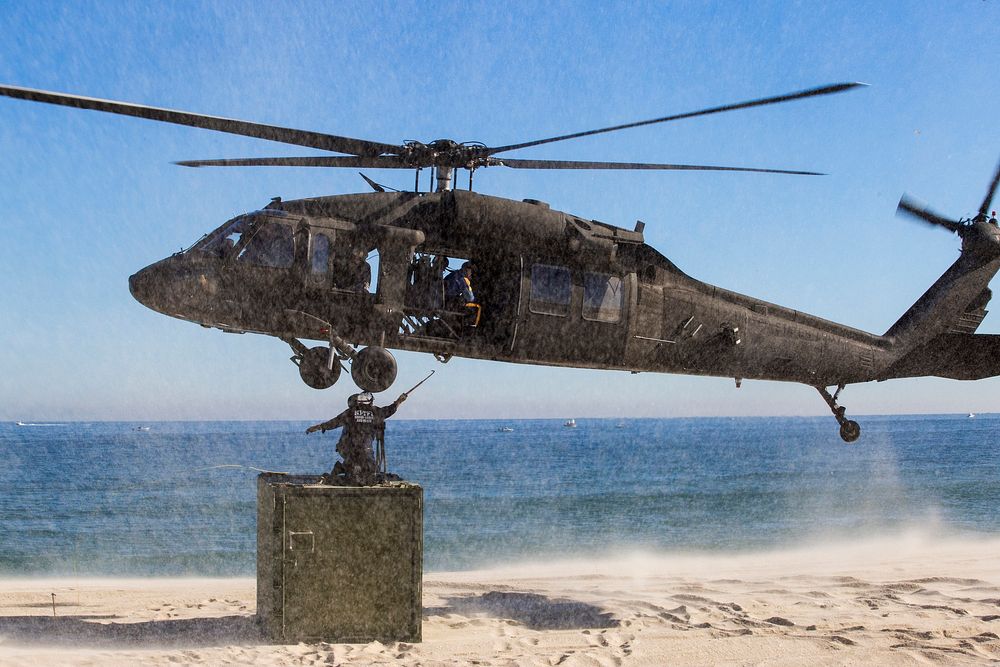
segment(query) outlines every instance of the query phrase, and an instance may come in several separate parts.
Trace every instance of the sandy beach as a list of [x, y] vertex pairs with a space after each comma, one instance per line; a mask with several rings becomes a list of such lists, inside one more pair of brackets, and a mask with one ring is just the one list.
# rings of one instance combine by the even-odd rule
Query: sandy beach
[[256, 633], [254, 579], [11, 579], [0, 582], [0, 665], [247, 664], [276, 665], [327, 664], [634, 665], [973, 664], [1000, 661], [1000, 539], [935, 540], [923, 535], [744, 555], [681, 555], [621, 554], [605, 558], [529, 564], [479, 571], [426, 573], [424, 579], [423, 643], [270, 645]]

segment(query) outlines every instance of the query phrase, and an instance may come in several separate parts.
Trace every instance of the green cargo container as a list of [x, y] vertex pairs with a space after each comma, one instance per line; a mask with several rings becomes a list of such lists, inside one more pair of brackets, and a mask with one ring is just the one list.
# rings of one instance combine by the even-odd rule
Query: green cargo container
[[422, 527], [423, 509], [422, 487], [399, 481], [373, 487], [337, 487], [316, 484], [319, 476], [264, 473], [258, 476], [257, 554], [257, 617], [266, 636], [277, 642], [320, 641], [354, 643], [402, 641], [421, 642]]

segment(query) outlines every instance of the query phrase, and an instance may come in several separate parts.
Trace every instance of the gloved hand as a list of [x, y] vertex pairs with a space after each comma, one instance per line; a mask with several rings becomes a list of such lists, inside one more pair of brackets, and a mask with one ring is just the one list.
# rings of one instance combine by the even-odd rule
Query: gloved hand
[[397, 406], [402, 403], [408, 398], [408, 394], [404, 393], [397, 398], [395, 402]]
[[310, 426], [310, 427], [306, 429], [306, 434], [309, 434], [319, 430], [325, 433], [325, 430], [321, 428], [321, 426], [317, 424], [317, 425]]

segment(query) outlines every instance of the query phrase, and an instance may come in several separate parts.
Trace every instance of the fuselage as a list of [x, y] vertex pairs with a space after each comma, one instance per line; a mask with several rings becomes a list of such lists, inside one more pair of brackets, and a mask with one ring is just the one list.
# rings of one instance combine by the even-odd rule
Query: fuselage
[[[685, 274], [643, 240], [641, 230], [628, 230], [554, 210], [539, 201], [520, 202], [460, 191], [436, 193], [367, 193], [273, 203], [260, 212], [234, 219], [187, 250], [141, 270], [129, 280], [135, 298], [164, 314], [233, 332], [254, 332], [290, 339], [326, 340], [329, 332], [316, 321], [330, 322], [338, 336], [351, 343], [453, 356], [519, 363], [803, 382], [816, 386], [875, 380], [893, 359], [884, 338], [704, 283]], [[445, 257], [453, 266], [470, 259], [477, 267], [471, 281], [482, 310], [482, 322], [474, 329], [465, 326], [460, 313], [449, 312], [420, 281], [418, 268]], [[357, 251], [377, 262], [369, 289], [360, 289], [336, 278]]]

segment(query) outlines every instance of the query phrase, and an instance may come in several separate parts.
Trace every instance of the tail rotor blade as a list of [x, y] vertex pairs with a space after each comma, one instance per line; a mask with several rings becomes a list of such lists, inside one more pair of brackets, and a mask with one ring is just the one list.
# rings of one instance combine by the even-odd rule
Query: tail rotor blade
[[904, 214], [934, 226], [940, 226], [952, 232], [959, 233], [962, 228], [961, 224], [938, 214], [915, 200], [904, 194], [897, 207], [897, 214]]
[[1000, 179], [1000, 162], [998, 162], [991, 184], [978, 212], [980, 218], [985, 218], [985, 217], [995, 195]]

